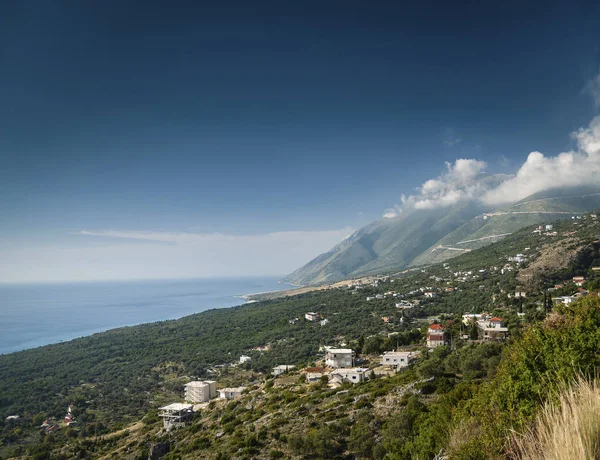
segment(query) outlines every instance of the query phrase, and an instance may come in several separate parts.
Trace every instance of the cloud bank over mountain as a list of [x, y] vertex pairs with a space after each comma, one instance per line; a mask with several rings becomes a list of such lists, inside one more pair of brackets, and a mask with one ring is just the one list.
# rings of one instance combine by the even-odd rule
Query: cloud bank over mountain
[[504, 176], [498, 185], [485, 180], [487, 163], [476, 159], [458, 159], [453, 163], [446, 163], [446, 171], [436, 178], [428, 180], [419, 187], [416, 194], [407, 196], [402, 195], [401, 204], [386, 210], [383, 217], [392, 218], [404, 210], [421, 209], [431, 209], [452, 206], [462, 201], [477, 200], [487, 205], [494, 206], [516, 202], [536, 193], [552, 189], [564, 187], [600, 185], [600, 116], [596, 116], [587, 127], [581, 128], [570, 135], [577, 143], [576, 149], [553, 156], [546, 156], [540, 152], [531, 152], [515, 174]]

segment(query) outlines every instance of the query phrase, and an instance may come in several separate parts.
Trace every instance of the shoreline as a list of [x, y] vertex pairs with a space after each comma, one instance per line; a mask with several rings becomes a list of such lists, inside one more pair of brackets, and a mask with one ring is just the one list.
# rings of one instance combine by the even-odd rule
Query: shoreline
[[[249, 299], [238, 294], [251, 291], [271, 292], [288, 287], [279, 283], [276, 277], [256, 278], [204, 280], [164, 280], [160, 283], [154, 282], [76, 283], [1, 285], [2, 293], [6, 293], [0, 303], [0, 322], [13, 318], [10, 334], [0, 340], [0, 355], [8, 355], [47, 346], [57, 345], [79, 339], [124, 328], [180, 319], [209, 310], [233, 308], [244, 305]], [[35, 311], [42, 317], [42, 324], [31, 324], [24, 312]], [[61, 328], [62, 320], [67, 317], [74, 318], [65, 328]], [[18, 310], [13, 305], [24, 307]]]

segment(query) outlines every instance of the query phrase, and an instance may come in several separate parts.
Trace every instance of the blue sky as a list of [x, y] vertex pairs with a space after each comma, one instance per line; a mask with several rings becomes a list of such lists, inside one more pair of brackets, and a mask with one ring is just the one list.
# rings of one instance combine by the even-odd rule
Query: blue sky
[[[346, 2], [226, 2], [215, 6], [199, 2], [38, 2], [6, 2], [0, 6], [0, 215], [0, 281], [20, 281], [259, 274], [283, 274], [335, 244], [349, 232], [381, 216], [431, 178], [455, 173], [444, 164], [462, 158], [484, 161], [486, 172], [516, 173], [533, 150], [549, 156], [582, 147], [569, 133], [589, 127], [600, 105], [600, 7], [596, 2], [506, 3], [460, 6], [446, 2], [421, 2], [417, 4]], [[197, 250], [186, 259], [183, 240]]]

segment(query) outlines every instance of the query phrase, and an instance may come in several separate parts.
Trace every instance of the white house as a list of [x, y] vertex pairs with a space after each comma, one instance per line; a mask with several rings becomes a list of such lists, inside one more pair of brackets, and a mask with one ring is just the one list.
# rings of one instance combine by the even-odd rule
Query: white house
[[320, 321], [320, 325], [323, 326], [327, 325], [328, 323], [329, 325], [329, 321], [328, 319], [324, 319]]
[[333, 348], [327, 350], [326, 355], [326, 365], [331, 367], [338, 368], [349, 368], [353, 366], [353, 352], [351, 349]]
[[585, 277], [581, 276], [574, 276], [572, 280], [574, 284], [578, 286], [582, 286], [585, 282]]
[[239, 357], [239, 363], [241, 364], [252, 361], [251, 360], [251, 357], [243, 355]]
[[409, 302], [405, 301], [403, 301], [395, 304], [396, 308], [401, 309], [411, 309], [415, 306]]
[[396, 366], [398, 368], [402, 368], [407, 367], [414, 356], [411, 352], [401, 351], [388, 351], [383, 354], [381, 364], [384, 365]]
[[291, 365], [279, 365], [273, 368], [273, 374], [274, 376], [278, 376], [287, 372], [295, 368], [297, 366]]
[[367, 371], [370, 369], [362, 368], [350, 368], [348, 369], [339, 369], [332, 372], [329, 376], [330, 382], [340, 384], [346, 382], [355, 383], [364, 382], [367, 378]]
[[571, 303], [575, 300], [575, 298], [570, 296], [561, 296], [553, 298], [555, 299], [552, 300], [557, 303], [562, 303], [565, 305], [567, 305]]
[[503, 319], [502, 318], [494, 317], [490, 319], [489, 320], [490, 327], [495, 328], [502, 328], [503, 323]]
[[384, 299], [384, 295], [382, 294], [376, 294], [375, 298], [379, 300]]
[[433, 298], [437, 297], [437, 293], [430, 291], [431, 292], [426, 292], [425, 291], [424, 296], [428, 298]]
[[372, 296], [367, 296], [366, 299], [368, 301], [374, 300], [376, 298]]
[[190, 403], [196, 404], [198, 403], [205, 402], [216, 397], [217, 393], [216, 388], [216, 381], [193, 381], [185, 384], [185, 400]]
[[235, 388], [226, 388], [219, 390], [218, 389], [220, 399], [232, 399], [241, 396], [246, 387], [239, 387]]
[[309, 312], [305, 313], [305, 319], [308, 321], [316, 321], [320, 320], [320, 314], [317, 312]]
[[481, 320], [481, 319], [483, 315], [481, 314], [476, 314], [468, 313], [462, 315], [463, 321], [462, 319], [463, 324], [468, 325], [478, 321]]

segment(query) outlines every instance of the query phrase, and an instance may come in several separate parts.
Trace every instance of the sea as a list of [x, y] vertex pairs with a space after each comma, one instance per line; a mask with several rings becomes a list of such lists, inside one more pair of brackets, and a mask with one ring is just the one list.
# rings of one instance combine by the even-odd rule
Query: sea
[[182, 280], [93, 282], [30, 284], [0, 284], [0, 355], [64, 341], [120, 327], [178, 318], [211, 309], [230, 307], [245, 303], [242, 295], [254, 293], [276, 291], [292, 287], [278, 282], [278, 277], [249, 277], [245, 278], [221, 278]]

